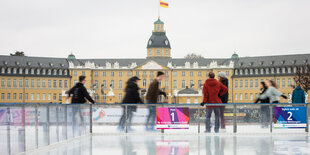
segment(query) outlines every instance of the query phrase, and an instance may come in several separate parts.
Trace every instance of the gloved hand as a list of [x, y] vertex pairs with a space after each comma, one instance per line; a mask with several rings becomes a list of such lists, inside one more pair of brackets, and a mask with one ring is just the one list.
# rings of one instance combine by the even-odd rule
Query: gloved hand
[[201, 106], [204, 106], [205, 103], [201, 102], [203, 103], [200, 103]]
[[286, 96], [282, 94], [281, 97], [284, 97], [282, 98], [287, 99], [287, 96]]

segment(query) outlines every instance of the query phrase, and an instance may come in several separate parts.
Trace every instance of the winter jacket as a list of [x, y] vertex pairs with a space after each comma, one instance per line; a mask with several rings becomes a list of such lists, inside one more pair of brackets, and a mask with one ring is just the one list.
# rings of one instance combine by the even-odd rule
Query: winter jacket
[[143, 103], [140, 97], [139, 90], [140, 89], [136, 83], [129, 81], [131, 82], [127, 82], [127, 87], [126, 85], [125, 94], [126, 92], [124, 99], [123, 98], [123, 103]]
[[160, 95], [164, 95], [166, 98], [166, 93], [160, 90], [159, 87], [159, 83], [155, 78], [152, 83], [151, 83], [147, 92], [146, 99], [148, 103], [157, 103], [158, 99], [159, 94]]
[[[203, 103], [222, 103], [221, 98], [220, 100], [219, 96], [222, 96], [227, 93], [228, 90], [226, 86], [219, 82], [215, 79], [214, 78], [210, 78], [205, 81], [203, 88], [203, 94], [204, 96]], [[207, 106], [207, 108], [215, 108], [218, 106]]]
[[285, 97], [283, 98], [288, 98], [285, 96], [278, 90], [274, 87], [272, 86], [270, 86], [264, 93], [260, 95], [259, 99], [266, 99], [268, 98], [272, 101], [270, 102], [275, 102], [279, 101], [280, 96]]
[[[258, 99], [254, 102], [257, 103], [260, 101], [260, 103], [270, 103], [270, 99], [269, 98], [263, 99], [256, 98]], [[260, 95], [264, 94], [265, 93], [267, 89], [263, 89], [260, 91]]]
[[[223, 95], [221, 97], [219, 93], [220, 100], [221, 98], [222, 103], [227, 103], [228, 101], [228, 95], [229, 97], [228, 91], [226, 91], [228, 92]], [[225, 86], [226, 86], [228, 90], [228, 79], [227, 78], [223, 78], [222, 82], [221, 83]]]
[[87, 90], [82, 83], [78, 82], [80, 83], [76, 83], [76, 85], [71, 89], [70, 89], [68, 93], [69, 97], [70, 97], [72, 93], [72, 96], [73, 94], [71, 103], [73, 104], [82, 103], [86, 103], [85, 97], [89, 102], [94, 103], [94, 100], [90, 97], [88, 92], [87, 91]]
[[292, 103], [305, 103], [305, 93], [303, 89], [300, 89], [302, 88], [298, 86], [293, 90], [292, 97]]

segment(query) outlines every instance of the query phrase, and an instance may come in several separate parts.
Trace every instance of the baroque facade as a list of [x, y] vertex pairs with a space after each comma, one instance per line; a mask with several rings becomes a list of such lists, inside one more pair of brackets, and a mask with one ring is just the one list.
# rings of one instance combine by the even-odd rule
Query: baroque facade
[[[142, 97], [145, 94], [149, 85], [155, 77], [157, 71], [162, 71], [166, 73], [166, 79], [161, 82], [161, 87], [168, 95], [166, 99], [160, 99], [164, 102], [173, 103], [200, 103], [202, 99], [201, 87], [207, 78], [207, 73], [212, 71], [216, 74], [223, 71], [227, 76], [229, 80], [229, 102], [244, 103], [251, 103], [259, 95], [259, 82], [267, 79], [271, 79], [275, 80], [283, 94], [289, 95], [293, 90], [291, 85], [294, 85], [294, 77], [297, 67], [308, 63], [310, 54], [288, 55], [249, 57], [240, 57], [235, 53], [229, 58], [214, 59], [212, 58], [198, 58], [194, 59], [178, 58], [171, 58], [171, 45], [164, 29], [164, 24], [159, 18], [154, 24], [154, 29], [150, 38], [147, 43], [147, 57], [144, 59], [76, 59], [74, 55], [70, 54], [67, 58], [51, 58], [20, 56], [0, 56], [0, 77], [1, 81], [0, 90], [1, 94], [0, 98], [0, 102], [5, 103], [36, 103], [65, 102], [65, 92], [77, 82], [80, 75], [85, 75], [87, 78], [86, 88], [90, 91], [96, 102], [107, 103], [121, 102], [124, 95], [124, 88], [129, 77], [134, 76], [141, 78], [139, 85], [141, 88]], [[287, 102], [287, 100], [281, 100], [281, 102]]]

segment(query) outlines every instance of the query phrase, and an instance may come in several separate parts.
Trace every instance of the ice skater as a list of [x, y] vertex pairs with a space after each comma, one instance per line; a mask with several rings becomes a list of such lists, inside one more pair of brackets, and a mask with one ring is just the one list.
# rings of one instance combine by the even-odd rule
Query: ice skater
[[[165, 78], [165, 74], [163, 72], [159, 71], [158, 71], [156, 77], [150, 85], [148, 90], [147, 92], [146, 99], [148, 104], [157, 104], [158, 102], [158, 96], [163, 94], [166, 99], [166, 93], [160, 90], [159, 87], [159, 82], [160, 82]], [[147, 118], [146, 125], [146, 130], [148, 131], [152, 131], [156, 129], [154, 129], [156, 118], [156, 106], [149, 106], [149, 114]]]
[[[140, 79], [138, 77], [134, 76], [135, 77], [131, 77], [127, 82], [127, 85], [125, 89], [125, 93], [126, 93], [122, 103], [127, 104], [136, 104], [143, 103], [140, 97], [139, 91], [140, 89], [137, 84]], [[132, 127], [131, 129], [131, 124], [133, 116], [133, 113], [136, 112], [137, 107], [134, 105], [129, 105], [131, 106], [127, 106], [127, 117], [128, 125], [127, 123], [128, 129], [127, 127], [128, 131], [133, 131]], [[123, 107], [123, 114], [120, 119], [118, 128], [120, 131], [124, 131], [125, 127], [126, 117], [126, 109], [124, 105]]]
[[280, 97], [284, 97], [282, 98], [287, 99], [287, 96], [286, 96], [281, 92], [278, 90], [277, 91], [277, 86], [273, 80], [267, 80], [266, 83], [267, 87], [268, 87], [266, 91], [262, 94], [259, 97], [260, 101], [261, 99], [265, 99], [269, 98], [270, 99], [272, 103], [279, 103], [279, 101]]

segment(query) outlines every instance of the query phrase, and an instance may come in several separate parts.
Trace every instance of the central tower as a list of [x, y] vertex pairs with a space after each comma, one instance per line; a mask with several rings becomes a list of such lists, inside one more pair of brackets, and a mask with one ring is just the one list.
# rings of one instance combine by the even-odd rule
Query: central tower
[[170, 43], [166, 35], [166, 33], [164, 29], [164, 22], [161, 21], [159, 17], [158, 20], [154, 22], [154, 29], [152, 33], [152, 35], [148, 41], [147, 46], [147, 58], [171, 58], [171, 48]]

